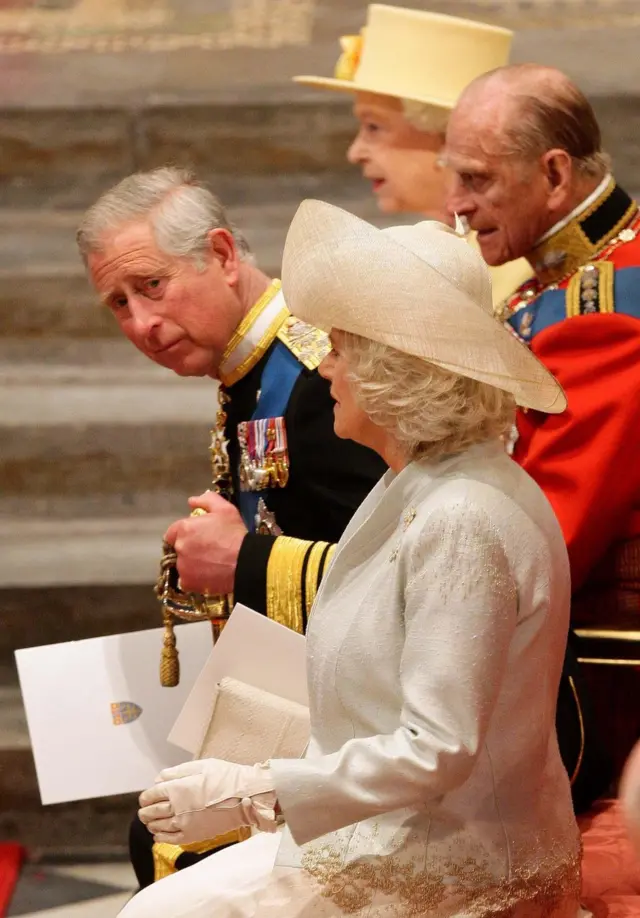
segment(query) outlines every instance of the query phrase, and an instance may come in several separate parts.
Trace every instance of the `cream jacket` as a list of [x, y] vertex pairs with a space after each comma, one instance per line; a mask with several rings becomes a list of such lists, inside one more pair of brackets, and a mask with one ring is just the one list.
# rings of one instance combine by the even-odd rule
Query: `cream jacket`
[[396, 476], [389, 471], [354, 516], [319, 592], [308, 631], [308, 669], [312, 737], [304, 760], [274, 760], [271, 765], [286, 824], [276, 864], [257, 912], [262, 916], [413, 916], [493, 918], [577, 918], [580, 881], [579, 842], [567, 777], [557, 749], [554, 716], [568, 624], [570, 591], [568, 561], [560, 528], [540, 489], [495, 442], [438, 463], [414, 462]]

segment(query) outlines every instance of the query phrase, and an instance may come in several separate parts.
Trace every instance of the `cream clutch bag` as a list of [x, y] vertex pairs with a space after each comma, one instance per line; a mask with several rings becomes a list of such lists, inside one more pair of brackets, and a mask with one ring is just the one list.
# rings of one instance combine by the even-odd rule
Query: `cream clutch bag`
[[238, 764], [252, 765], [273, 758], [298, 758], [303, 754], [309, 739], [309, 712], [306, 706], [288, 700], [229, 677], [224, 677], [217, 686], [212, 717], [206, 730], [199, 750], [194, 758], [218, 758]]

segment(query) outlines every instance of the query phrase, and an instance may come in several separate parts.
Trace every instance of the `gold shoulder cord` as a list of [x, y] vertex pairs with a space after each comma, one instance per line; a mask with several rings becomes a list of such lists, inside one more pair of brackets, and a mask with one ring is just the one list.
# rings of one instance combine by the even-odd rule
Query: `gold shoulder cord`
[[[221, 631], [233, 605], [233, 597], [229, 595], [212, 596], [184, 592], [180, 589], [177, 568], [177, 556], [174, 547], [165, 542], [155, 593], [161, 604], [164, 626], [164, 633], [160, 669], [160, 678], [162, 687], [176, 687], [180, 679], [178, 652], [174, 627], [175, 620], [192, 621], [211, 620], [215, 639]], [[227, 418], [225, 406], [229, 399], [221, 385], [218, 394], [218, 407], [215, 426], [211, 432], [211, 448], [212, 490], [226, 498], [231, 497], [232, 489], [228, 451], [228, 442], [225, 438], [225, 426]], [[201, 515], [207, 511], [197, 508], [192, 511], [191, 516]]]

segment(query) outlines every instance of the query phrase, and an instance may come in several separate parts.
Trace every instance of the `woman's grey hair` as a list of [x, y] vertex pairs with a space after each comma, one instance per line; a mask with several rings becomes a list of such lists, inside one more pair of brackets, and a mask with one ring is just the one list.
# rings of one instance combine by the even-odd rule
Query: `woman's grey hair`
[[232, 233], [240, 259], [252, 262], [251, 250], [242, 232], [230, 221], [220, 200], [188, 170], [164, 166], [152, 171], [132, 174], [102, 195], [84, 216], [77, 233], [77, 244], [86, 265], [89, 253], [100, 251], [105, 235], [134, 220], [149, 219], [158, 247], [168, 254], [192, 259], [200, 268], [204, 267], [209, 249], [208, 235], [211, 230], [223, 228]]
[[374, 423], [392, 434], [408, 459], [426, 458], [434, 460], [459, 453], [477, 443], [507, 436], [514, 421], [515, 401], [511, 394], [488, 384], [460, 375], [361, 336], [345, 333], [341, 343], [341, 350], [346, 362], [356, 401]]
[[451, 111], [425, 103], [408, 99], [401, 99], [404, 118], [417, 129], [426, 133], [443, 136], [443, 141]]

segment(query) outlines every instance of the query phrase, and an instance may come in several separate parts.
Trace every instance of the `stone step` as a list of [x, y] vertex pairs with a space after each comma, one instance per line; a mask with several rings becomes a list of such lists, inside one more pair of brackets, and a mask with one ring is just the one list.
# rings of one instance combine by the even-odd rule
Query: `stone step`
[[[36, 580], [44, 578], [37, 573], [39, 558], [34, 556], [24, 564], [25, 582], [22, 586], [0, 588], [0, 604], [3, 626], [0, 630], [0, 666], [13, 666], [14, 649], [159, 627], [162, 622], [160, 607], [153, 590], [160, 563], [161, 539], [165, 524], [164, 520], [157, 531], [150, 529], [143, 544], [136, 547], [136, 555], [140, 562], [137, 571], [132, 559], [124, 559], [125, 572], [132, 580], [141, 581], [145, 572], [148, 579], [143, 582], [126, 583], [123, 575], [122, 579], [115, 565], [118, 552], [106, 559], [93, 559], [91, 555], [92, 542], [79, 553], [106, 583], [39, 586], [27, 579], [32, 573]], [[59, 551], [60, 563], [68, 572], [67, 580], [82, 579], [78, 567], [64, 552], [70, 543], [62, 536]], [[56, 546], [55, 541], [45, 546], [43, 557], [47, 563]], [[107, 538], [103, 537], [94, 541], [104, 547]], [[12, 579], [19, 580], [16, 573]]]
[[[91, 112], [0, 112], [0, 172], [7, 176], [0, 189], [0, 206], [15, 208], [42, 205], [55, 208], [81, 208], [90, 205], [101, 192], [132, 171], [151, 169], [169, 163], [191, 168], [215, 187], [220, 196], [234, 203], [240, 175], [245, 194], [249, 194], [253, 179], [281, 173], [319, 178], [340, 175], [347, 177], [353, 169], [344, 157], [355, 130], [350, 104], [321, 96], [318, 102], [255, 105], [158, 107], [142, 114], [102, 110]], [[618, 91], [590, 95], [601, 125], [606, 149], [612, 154], [618, 177], [624, 185], [636, 181], [640, 156], [635, 140], [640, 116], [640, 94], [630, 89], [634, 84], [628, 82]], [[136, 149], [127, 148], [131, 137], [143, 132]]]
[[105, 586], [112, 585], [135, 586], [154, 583], [158, 570], [162, 535], [174, 518], [169, 514], [157, 517], [130, 517], [123, 519], [96, 518], [67, 520], [9, 518], [0, 520], [0, 540], [3, 562], [0, 572], [0, 590], [27, 587], [31, 589], [74, 586]]
[[[338, 54], [338, 37], [362, 26], [362, 4], [357, 0], [306, 0], [306, 23], [295, 38], [280, 38], [290, 27], [285, 15], [274, 33], [272, 10], [269, 35], [250, 41], [240, 35], [234, 47], [144, 50], [130, 46], [117, 53], [105, 46], [100, 54], [80, 50], [50, 54], [45, 43], [39, 53], [11, 53], [5, 44], [6, 75], [0, 88], [0, 206], [83, 207], [122, 175], [168, 162], [193, 166], [201, 175], [214, 181], [225, 196], [237, 178], [306, 174], [319, 177], [351, 171], [343, 156], [354, 129], [349, 97], [293, 85], [290, 78], [297, 73], [331, 74]], [[442, 10], [502, 22], [517, 28], [512, 59], [559, 65], [575, 78], [594, 101], [622, 183], [634, 181], [640, 157], [635, 141], [640, 110], [640, 64], [637, 53], [640, 18], [634, 0], [586, 0], [552, 4], [547, 0], [522, 3], [484, 1], [454, 3], [442, 0]]]
[[[216, 386], [212, 380], [181, 379], [141, 358], [123, 372], [116, 362], [98, 366], [34, 364], [5, 364], [0, 374], [0, 434], [4, 444], [0, 459], [0, 519], [25, 516], [107, 518], [114, 515], [154, 513], [173, 516], [186, 510], [185, 497], [205, 490], [211, 482], [208, 448], [209, 434], [217, 406]], [[110, 342], [118, 350], [128, 342]], [[108, 352], [107, 342], [102, 342], [102, 353]]]

